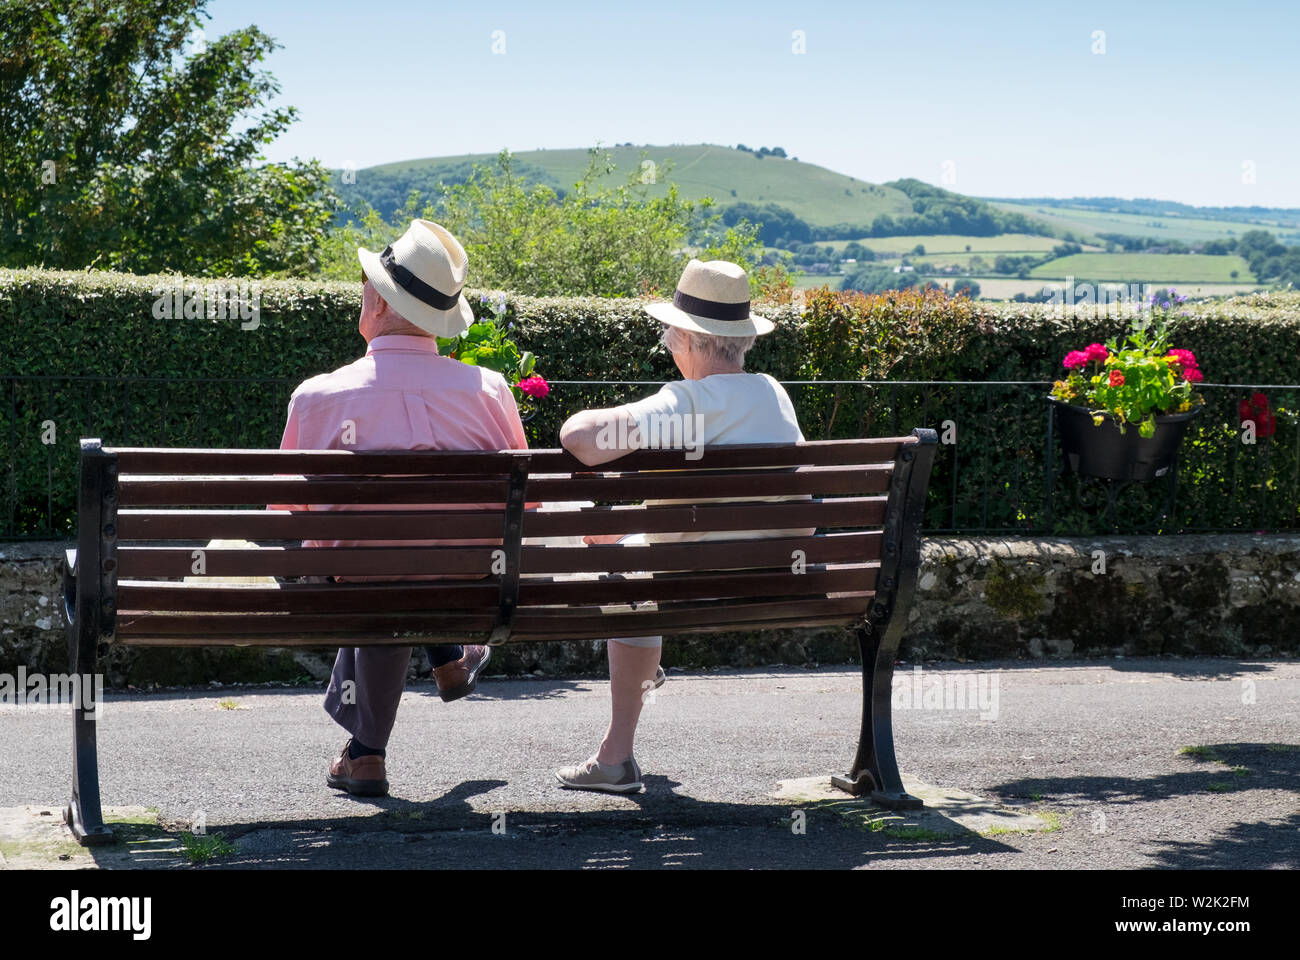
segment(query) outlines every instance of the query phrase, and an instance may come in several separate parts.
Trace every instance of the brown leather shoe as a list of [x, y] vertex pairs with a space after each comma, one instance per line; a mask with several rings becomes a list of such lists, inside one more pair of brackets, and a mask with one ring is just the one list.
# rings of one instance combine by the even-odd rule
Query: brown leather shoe
[[332, 788], [344, 790], [353, 795], [362, 796], [384, 796], [388, 794], [389, 786], [386, 776], [385, 758], [378, 755], [369, 755], [351, 759], [348, 752], [352, 740], [348, 740], [343, 749], [341, 756], [330, 764], [327, 785]]
[[442, 701], [449, 702], [466, 696], [475, 691], [479, 674], [490, 660], [491, 652], [489, 647], [481, 645], [465, 645], [463, 658], [434, 669], [433, 673]]

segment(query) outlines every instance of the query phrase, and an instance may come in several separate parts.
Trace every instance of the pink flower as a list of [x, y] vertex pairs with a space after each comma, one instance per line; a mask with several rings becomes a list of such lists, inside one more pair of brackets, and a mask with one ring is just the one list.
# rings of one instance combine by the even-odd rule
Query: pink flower
[[534, 375], [527, 378], [522, 379], [515, 384], [524, 394], [539, 399], [545, 397], [550, 391], [549, 385], [541, 375]]
[[1190, 367], [1183, 371], [1183, 378], [1189, 382], [1195, 383], [1203, 381], [1204, 377], [1200, 370], [1194, 367]]
[[1063, 367], [1070, 369], [1081, 369], [1088, 363], [1088, 356], [1082, 351], [1070, 351], [1065, 357], [1063, 361]]
[[1177, 362], [1186, 369], [1195, 369], [1198, 365], [1197, 361], [1193, 353], [1189, 350], [1175, 349], [1170, 349], [1169, 355], [1175, 357]]
[[1090, 362], [1103, 362], [1108, 358], [1109, 354], [1108, 349], [1103, 345], [1099, 343], [1094, 343], [1087, 346], [1083, 352], [1086, 358]]

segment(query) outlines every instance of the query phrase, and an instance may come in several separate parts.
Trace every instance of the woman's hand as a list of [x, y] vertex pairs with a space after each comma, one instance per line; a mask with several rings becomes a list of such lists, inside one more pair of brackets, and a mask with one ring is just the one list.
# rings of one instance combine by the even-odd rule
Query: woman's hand
[[624, 536], [620, 534], [605, 534], [603, 535], [587, 535], [583, 537], [584, 543], [591, 545], [616, 543]]

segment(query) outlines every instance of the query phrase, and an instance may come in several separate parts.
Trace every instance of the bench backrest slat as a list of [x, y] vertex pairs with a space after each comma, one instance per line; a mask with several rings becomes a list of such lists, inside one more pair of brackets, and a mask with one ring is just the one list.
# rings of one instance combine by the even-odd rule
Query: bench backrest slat
[[[808, 623], [847, 624], [890, 606], [897, 581], [899, 537], [906, 533], [890, 504], [907, 500], [899, 469], [926, 438], [919, 433], [903, 438], [707, 447], [699, 451], [643, 450], [592, 469], [563, 451], [328, 451], [103, 449], [113, 501], [111, 616], [115, 639], [129, 643], [222, 643], [264, 639], [293, 644], [327, 644], [345, 634], [357, 642], [398, 643], [416, 638], [497, 639], [633, 636]], [[583, 535], [650, 534], [650, 544], [581, 546]], [[255, 510], [270, 502], [312, 505], [304, 511]], [[544, 509], [513, 512], [524, 501], [545, 503]], [[255, 585], [220, 578], [280, 578]]]
[[[358, 541], [362, 540], [499, 539], [503, 525], [502, 511], [332, 511], [146, 510], [124, 509], [118, 513], [121, 538], [133, 540], [200, 540], [213, 539]], [[828, 528], [879, 526], [883, 520], [887, 497], [875, 496], [792, 502], [767, 502], [641, 507], [601, 507], [560, 511], [526, 511], [523, 518], [525, 537], [571, 537], [592, 534], [612, 534], [783, 529], [810, 526]]]
[[[321, 504], [501, 503], [507, 492], [507, 479], [481, 479], [476, 476], [417, 478], [352, 478], [276, 476], [166, 477], [131, 476], [121, 479], [120, 500], [125, 507], [190, 505]], [[612, 474], [544, 475], [530, 477], [527, 488], [530, 498], [548, 501], [617, 499], [738, 498], [742, 497], [877, 493], [886, 489], [893, 464], [785, 468], [774, 471], [748, 470], [743, 472], [681, 471]]]
[[[310, 473], [389, 474], [460, 473], [484, 475], [505, 475], [515, 454], [527, 455], [532, 473], [568, 473], [592, 470], [563, 450], [491, 451], [299, 451], [295, 450], [112, 448], [122, 474], [180, 475]], [[900, 445], [912, 441], [909, 437], [824, 441], [807, 441], [801, 444], [743, 444], [708, 447], [708, 463], [719, 468], [886, 463], [894, 461]], [[683, 465], [683, 450], [646, 450], [635, 451], [599, 469], [640, 470], [672, 469]]]
[[[789, 568], [794, 551], [801, 551], [808, 563], [832, 563], [879, 559], [881, 531], [817, 535], [813, 536], [653, 544], [632, 550], [616, 544], [578, 547], [523, 546], [520, 566], [531, 574], [558, 574], [588, 572], [627, 573], [645, 570]], [[480, 574], [491, 567], [493, 546], [340, 547], [330, 551], [292, 546], [274, 549], [245, 550], [215, 547], [204, 548], [205, 573], [211, 577], [260, 576], [296, 577], [337, 575], [342, 576], [404, 577], [427, 574], [431, 566], [446, 574]], [[118, 549], [119, 578], [160, 577], [181, 578], [192, 575], [195, 561], [191, 547], [129, 546]]]

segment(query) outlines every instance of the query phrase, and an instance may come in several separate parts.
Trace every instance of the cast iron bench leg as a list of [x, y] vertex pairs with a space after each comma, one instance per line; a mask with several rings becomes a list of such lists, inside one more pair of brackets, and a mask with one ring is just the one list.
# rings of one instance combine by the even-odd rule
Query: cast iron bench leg
[[863, 703], [862, 724], [858, 749], [852, 768], [846, 776], [832, 776], [832, 785], [855, 796], [869, 793], [872, 802], [889, 809], [918, 809], [924, 806], [921, 799], [907, 793], [903, 787], [895, 758], [891, 712], [893, 659], [898, 643], [881, 645], [877, 631], [868, 624], [857, 629], [863, 667]]
[[[75, 577], [65, 569], [65, 616], [68, 621], [68, 640], [70, 668], [73, 675], [82, 678], [80, 686], [86, 687], [85, 678], [90, 677], [89, 692], [81, 691], [82, 697], [74, 704], [73, 777], [71, 802], [64, 812], [64, 820], [79, 843], [84, 846], [98, 845], [116, 842], [113, 833], [103, 822], [100, 795], [97, 754], [96, 726], [100, 705], [96, 699], [93, 678], [96, 668], [97, 637], [93, 621], [83, 627], [72, 600], [76, 595]], [[91, 709], [83, 709], [88, 697]]]

